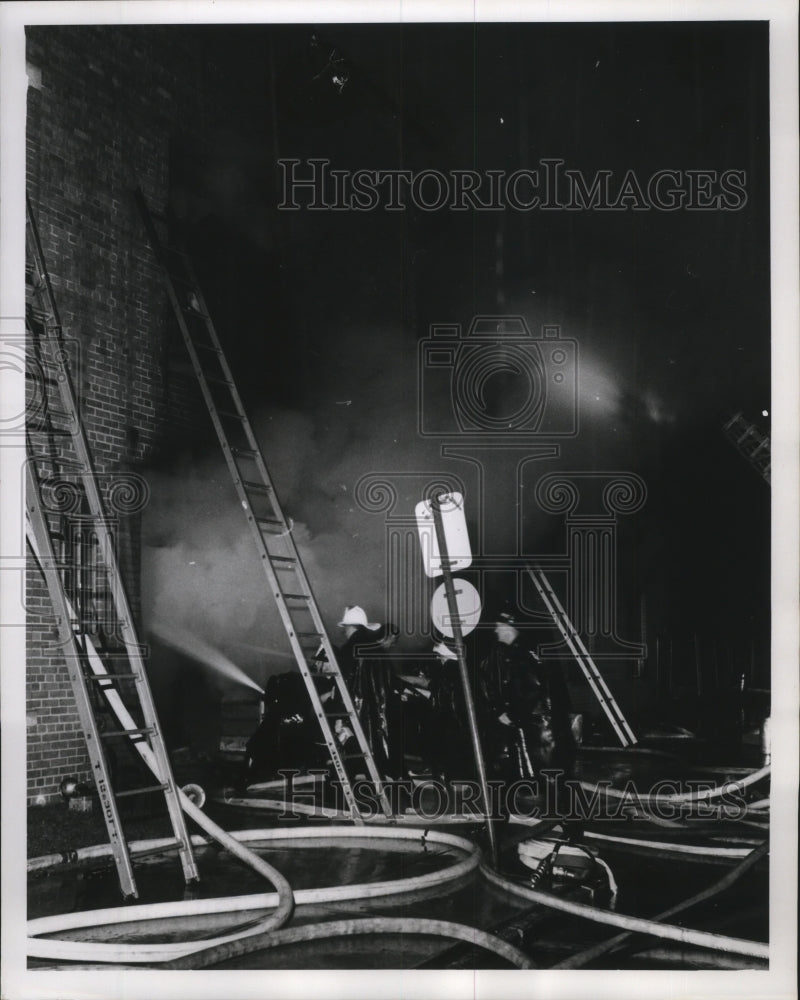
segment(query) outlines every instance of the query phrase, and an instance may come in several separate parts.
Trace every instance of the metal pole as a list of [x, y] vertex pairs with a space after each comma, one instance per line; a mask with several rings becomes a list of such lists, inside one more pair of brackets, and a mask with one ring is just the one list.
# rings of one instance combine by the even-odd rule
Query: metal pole
[[702, 697], [703, 693], [703, 679], [700, 653], [699, 640], [696, 633], [694, 637], [695, 663], [696, 669], [696, 685], [698, 698]]
[[660, 654], [660, 636], [656, 636], [655, 677], [656, 698], [660, 698], [662, 684]]
[[497, 847], [494, 827], [491, 817], [491, 809], [484, 760], [478, 730], [477, 721], [468, 674], [458, 607], [455, 594], [441, 511], [438, 498], [432, 498], [431, 507], [439, 550], [449, 612], [452, 624], [454, 641], [462, 684], [470, 731], [481, 790], [485, 807], [492, 865], [497, 868]]
[[669, 657], [668, 680], [668, 695], [670, 700], [672, 699], [674, 691], [674, 670], [673, 647], [673, 638], [670, 634], [669, 647]]

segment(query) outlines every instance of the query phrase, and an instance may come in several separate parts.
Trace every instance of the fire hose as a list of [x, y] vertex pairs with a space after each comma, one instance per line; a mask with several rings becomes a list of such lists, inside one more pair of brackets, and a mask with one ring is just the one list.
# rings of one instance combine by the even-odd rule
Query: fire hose
[[[768, 843], [760, 845], [750, 852], [744, 860], [732, 871], [708, 888], [659, 914], [654, 920], [659, 921], [665, 920], [720, 893], [737, 881], [762, 858], [768, 854]], [[553, 967], [561, 969], [578, 968], [585, 966], [588, 962], [612, 950], [632, 936], [626, 931], [564, 960]]]
[[[148, 964], [187, 959], [194, 953], [231, 944], [243, 937], [254, 937], [265, 934], [262, 923], [234, 933], [203, 941], [131, 944], [50, 939], [41, 936], [90, 927], [117, 925], [145, 920], [171, 920], [189, 915], [237, 914], [274, 907], [280, 901], [277, 893], [267, 893], [199, 900], [121, 907], [40, 918], [29, 922], [29, 953], [32, 957], [83, 962], [108, 962], [130, 964]], [[464, 878], [478, 867], [480, 849], [469, 841], [451, 834], [435, 831], [373, 829], [366, 836], [362, 829], [351, 827], [300, 827], [302, 828], [240, 831], [234, 835], [239, 841], [346, 840], [404, 840], [454, 848], [465, 855], [446, 869], [407, 878], [357, 885], [298, 890], [294, 894], [297, 905], [328, 903], [403, 895], [410, 898], [427, 895]], [[439, 930], [413, 930], [413, 923], [407, 922], [408, 933], [440, 933], [481, 944], [474, 935], [483, 933], [474, 928], [442, 922]], [[132, 845], [132, 849], [152, 850], [160, 841], [145, 841]], [[368, 931], [365, 924], [362, 933], [393, 932], [391, 924], [381, 932], [376, 924]], [[313, 925], [324, 937], [326, 924]], [[491, 935], [483, 947], [491, 947]], [[456, 926], [463, 928], [458, 934], [453, 933]], [[277, 938], [274, 943], [289, 943]], [[519, 955], [515, 964], [524, 960]]]
[[704, 948], [759, 958], [769, 958], [769, 944], [711, 933], [659, 922], [655, 920], [622, 914], [567, 900], [546, 892], [528, 888], [504, 877], [482, 863], [481, 871], [492, 884], [505, 891], [530, 901], [568, 914], [636, 933], [642, 933]]
[[[275, 908], [264, 919], [245, 931], [184, 945], [178, 956], [182, 959], [194, 952], [206, 951], [206, 962], [210, 961], [208, 954], [220, 955], [245, 936], [265, 936], [286, 924], [294, 912], [295, 896], [289, 883], [282, 874], [216, 824], [179, 788], [178, 798], [185, 813], [231, 854], [268, 880], [277, 889], [277, 898], [272, 904]], [[86, 949], [94, 954], [99, 946], [101, 955], [108, 956], [110, 951], [115, 955], [99, 960], [131, 962], [131, 951], [135, 946], [105, 946], [88, 943], [39, 939], [34, 936], [29, 938], [28, 953], [30, 957], [55, 957], [57, 952], [73, 960], [85, 960], [72, 956]], [[496, 951], [513, 964], [527, 968], [530, 962], [523, 953], [501, 941], [468, 926], [439, 921], [428, 921], [426, 929], [417, 933], [435, 933], [458, 937], [478, 943], [478, 936], [484, 942], [483, 946]], [[116, 690], [105, 688], [104, 693], [122, 728], [134, 730], [137, 726]], [[163, 782], [154, 753], [146, 742], [136, 741], [133, 745], [159, 782]], [[86, 643], [89, 665], [96, 676], [110, 676], [87, 635]], [[391, 921], [380, 930], [381, 918], [375, 918], [371, 923], [373, 930], [365, 931], [352, 927], [347, 933], [394, 933], [398, 928]], [[125, 907], [124, 912], [144, 914], [149, 907]], [[324, 936], [327, 925], [310, 925], [318, 936]], [[34, 554], [39, 558], [32, 531], [29, 536]], [[183, 912], [192, 911], [194, 901], [187, 901]], [[36, 934], [35, 922], [29, 922], [29, 933]], [[407, 831], [411, 837], [419, 836], [414, 831]], [[139, 957], [138, 961], [153, 961]]]
[[[637, 799], [643, 803], [653, 802], [674, 803], [684, 802], [689, 803], [703, 801], [716, 798], [739, 791], [759, 781], [771, 773], [771, 765], [768, 764], [741, 779], [711, 788], [682, 793], [637, 794]], [[577, 784], [586, 791], [599, 791], [607, 796], [612, 798], [625, 799], [629, 798], [629, 793], [606, 786], [581, 781]]]
[[[296, 895], [283, 875], [206, 816], [187, 795], [178, 789], [178, 798], [185, 813], [231, 854], [266, 878], [278, 892], [271, 904], [261, 895], [260, 907], [275, 905], [269, 915], [252, 927], [205, 941], [142, 945], [110, 945], [100, 942], [63, 941], [39, 938], [36, 934], [51, 933], [71, 922], [58, 917], [29, 922], [29, 957], [66, 958], [71, 961], [170, 962], [197, 968], [254, 950], [319, 937], [363, 933], [396, 933], [443, 934], [489, 948], [520, 968], [530, 968], [530, 961], [521, 951], [475, 928], [446, 921], [393, 918], [339, 921], [280, 930], [292, 916]], [[762, 958], [768, 957], [768, 945], [618, 914], [561, 899], [550, 894], [524, 888], [500, 876], [482, 862], [481, 869], [491, 883], [525, 899], [595, 921], [703, 947]], [[769, 773], [769, 765], [742, 780], [704, 792], [652, 797], [669, 801], [688, 801], [710, 798], [748, 786]], [[109, 704], [123, 728], [136, 729], [135, 723], [116, 690], [103, 689]], [[137, 751], [160, 783], [163, 779], [150, 746], [143, 742], [135, 742]], [[153, 906], [123, 907], [121, 921], [147, 919], [155, 915]], [[108, 675], [103, 663], [87, 636], [88, 661], [96, 676]], [[105, 914], [104, 923], [112, 922], [109, 911], [97, 911], [93, 914], [79, 914], [85, 925], [97, 925], [100, 914]], [[384, 833], [392, 837], [418, 837], [418, 831], [398, 830], [387, 831], [371, 830], [370, 837]], [[180, 913], [197, 913], [196, 900], [174, 905]], [[348, 828], [331, 829], [333, 836], [342, 836]], [[448, 835], [430, 833], [431, 840]], [[606, 788], [607, 794], [625, 795]]]

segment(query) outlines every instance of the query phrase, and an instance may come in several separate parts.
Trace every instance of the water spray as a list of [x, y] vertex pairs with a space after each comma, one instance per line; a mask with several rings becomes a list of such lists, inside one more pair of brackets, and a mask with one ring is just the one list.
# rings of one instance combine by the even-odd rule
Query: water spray
[[216, 671], [223, 676], [232, 681], [248, 687], [263, 695], [265, 690], [220, 651], [196, 635], [188, 632], [177, 626], [169, 625], [155, 620], [150, 627], [150, 631], [165, 645]]

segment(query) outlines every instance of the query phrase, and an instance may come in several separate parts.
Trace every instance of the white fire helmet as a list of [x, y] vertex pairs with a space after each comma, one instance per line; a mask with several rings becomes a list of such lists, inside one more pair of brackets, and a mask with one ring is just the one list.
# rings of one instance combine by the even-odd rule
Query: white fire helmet
[[361, 626], [373, 631], [377, 631], [381, 627], [380, 623], [374, 623], [368, 622], [365, 611], [359, 606], [347, 606], [343, 614], [342, 620], [337, 624], [342, 627], [350, 625], [355, 626]]

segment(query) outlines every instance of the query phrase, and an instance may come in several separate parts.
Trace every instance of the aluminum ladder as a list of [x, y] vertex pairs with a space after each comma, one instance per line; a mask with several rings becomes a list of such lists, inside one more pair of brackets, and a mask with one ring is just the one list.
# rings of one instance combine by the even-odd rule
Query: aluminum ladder
[[745, 420], [741, 413], [737, 413], [725, 423], [723, 429], [726, 435], [740, 452], [753, 466], [757, 470], [767, 483], [771, 483], [771, 446], [770, 437], [759, 431], [754, 425]]
[[581, 637], [568, 616], [542, 569], [535, 565], [527, 565], [527, 569], [547, 609], [580, 667], [598, 701], [609, 720], [623, 747], [636, 744], [637, 740], [599, 670], [594, 662]]
[[[164, 798], [186, 883], [200, 879], [143, 661], [144, 647], [139, 643], [116, 556], [112, 522], [106, 514], [74, 388], [69, 355], [31, 206], [28, 200], [26, 235], [26, 329], [28, 337], [26, 431], [28, 461], [26, 465], [26, 534], [31, 551], [42, 572], [57, 623], [57, 629], [124, 898], [138, 898], [132, 862], [119, 811], [119, 798], [159, 792]], [[120, 739], [145, 746], [158, 771], [153, 783], [131, 788], [115, 789], [106, 741]], [[126, 705], [126, 725], [114, 721], [114, 705]]]
[[[296, 662], [302, 676], [353, 822], [364, 824], [362, 805], [374, 809], [375, 798], [386, 818], [393, 817], [392, 807], [326, 630], [294, 540], [292, 520], [284, 514], [260, 448], [249, 421], [189, 257], [183, 249], [168, 244], [159, 237], [155, 222], [166, 226], [166, 220], [149, 209], [141, 189], [136, 191], [135, 197], [179, 327], [257, 551], [270, 595], [275, 601]], [[335, 736], [338, 719], [353, 732], [357, 747], [344, 753]], [[332, 679], [337, 690], [336, 709], [326, 709], [323, 698]], [[370, 786], [367, 801], [359, 803], [353, 785], [360, 780]]]

